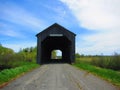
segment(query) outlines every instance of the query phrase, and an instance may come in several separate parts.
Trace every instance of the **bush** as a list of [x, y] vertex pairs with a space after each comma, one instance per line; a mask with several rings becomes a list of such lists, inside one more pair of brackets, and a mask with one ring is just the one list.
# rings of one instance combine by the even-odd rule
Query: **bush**
[[35, 62], [36, 60], [36, 53], [37, 47], [33, 48], [32, 47], [30, 48], [26, 48], [22, 50], [17, 53], [16, 53], [11, 49], [1, 46], [0, 47], [0, 68], [1, 66], [0, 70], [4, 69], [5, 68], [14, 68], [22, 65], [22, 63], [23, 65], [25, 61], [25, 63], [28, 62]]
[[99, 66], [99, 67], [111, 69], [116, 70], [120, 70], [120, 54], [119, 56], [116, 52], [113, 56], [100, 56], [93, 58], [92, 59], [91, 64], [96, 65], [94, 66]]
[[119, 56], [116, 52], [113, 57], [111, 57], [110, 61], [109, 68], [116, 70], [120, 70], [120, 54]]

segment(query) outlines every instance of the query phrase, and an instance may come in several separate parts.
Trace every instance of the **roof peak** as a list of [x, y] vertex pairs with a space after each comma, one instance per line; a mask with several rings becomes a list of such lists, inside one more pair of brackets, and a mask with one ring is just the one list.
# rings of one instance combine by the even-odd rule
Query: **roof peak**
[[56, 26], [60, 27], [64, 30], [66, 30], [66, 31], [71, 33], [75, 35], [76, 37], [76, 34], [75, 34], [61, 25], [57, 23], [55, 23], [51, 25], [39, 33], [37, 35], [46, 31], [47, 30], [48, 30], [53, 27]]

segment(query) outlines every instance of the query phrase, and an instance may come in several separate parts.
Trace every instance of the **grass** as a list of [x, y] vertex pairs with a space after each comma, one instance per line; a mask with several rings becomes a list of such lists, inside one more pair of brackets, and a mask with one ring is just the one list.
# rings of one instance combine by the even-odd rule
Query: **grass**
[[98, 55], [100, 56], [95, 55], [97, 56], [85, 56], [77, 57], [76, 60], [78, 62], [84, 62], [89, 63], [95, 66], [97, 66], [103, 68], [111, 69], [119, 71], [120, 69], [120, 54], [114, 53], [114, 55], [107, 56], [103, 55]]
[[104, 79], [109, 81], [115, 85], [120, 86], [120, 73], [116, 71], [108, 69], [106, 69], [98, 67], [85, 63], [81, 62], [83, 63], [79, 63], [73, 64], [73, 65], [84, 70], [88, 70], [87, 71], [92, 73], [103, 78]]
[[91, 62], [93, 57], [79, 57], [81, 58], [76, 58], [75, 63], [77, 64], [78, 63], [82, 63], [91, 64]]
[[0, 85], [2, 85], [2, 84], [11, 80], [14, 78], [15, 78], [19, 75], [29, 71], [33, 69], [34, 68], [38, 67], [40, 65], [33, 63], [28, 63], [30, 64], [26, 64], [22, 66], [10, 69], [6, 69], [0, 72]]

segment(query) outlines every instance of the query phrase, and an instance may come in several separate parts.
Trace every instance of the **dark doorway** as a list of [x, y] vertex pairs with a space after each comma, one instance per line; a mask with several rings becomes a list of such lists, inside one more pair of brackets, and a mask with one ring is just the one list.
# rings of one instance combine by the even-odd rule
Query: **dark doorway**
[[43, 39], [42, 46], [42, 63], [54, 63], [52, 62], [56, 60], [51, 60], [51, 52], [56, 49], [58, 49], [62, 51], [63, 53], [62, 54], [62, 58], [60, 62], [72, 63], [70, 61], [70, 53], [71, 49], [70, 51], [71, 48], [68, 47], [71, 47], [71, 43], [66, 37], [62, 36], [63, 37], [47, 37], [44, 41]]

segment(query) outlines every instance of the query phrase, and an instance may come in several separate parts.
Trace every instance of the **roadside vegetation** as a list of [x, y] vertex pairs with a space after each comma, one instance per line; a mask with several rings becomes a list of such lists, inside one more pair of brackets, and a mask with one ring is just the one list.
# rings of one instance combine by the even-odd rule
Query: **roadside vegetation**
[[[0, 44], [0, 86], [7, 82], [8, 82], [13, 79], [20, 75], [33, 69], [39, 66], [40, 65], [36, 64], [36, 57], [37, 47], [31, 47], [22, 49], [21, 48], [19, 52], [14, 52], [12, 49], [8, 48], [5, 47]], [[53, 57], [56, 57], [56, 53], [57, 52], [53, 51]]]
[[87, 56], [83, 55], [79, 55], [77, 52], [76, 57], [76, 63], [83, 62], [93, 65], [103, 68], [116, 70], [119, 71], [120, 69], [120, 54], [114, 53], [114, 54], [110, 56], [100, 55], [91, 56], [89, 55]]
[[0, 70], [6, 69], [13, 68], [24, 65], [24, 63], [28, 62], [35, 63], [36, 61], [36, 50], [37, 50], [35, 46], [33, 49], [33, 47], [22, 49], [18, 52], [17, 53], [12, 50], [12, 49], [4, 47], [1, 45], [0, 46]]
[[22, 74], [31, 70], [34, 68], [38, 67], [40, 65], [36, 64], [36, 52], [37, 48], [35, 47], [33, 47], [22, 49], [18, 52], [17, 53], [12, 50], [12, 49], [4, 47], [5, 46], [0, 45], [0, 85], [2, 85], [2, 84], [11, 80]]
[[33, 63], [26, 63], [28, 64], [17, 67], [16, 68], [6, 69], [0, 72], [0, 85], [1, 85], [6, 82], [10, 81], [18, 76], [20, 76], [20, 75], [33, 69], [34, 68], [38, 67], [40, 65]]
[[107, 80], [115, 85], [120, 86], [120, 55], [116, 53], [114, 55], [108, 56], [100, 55], [99, 57], [98, 55], [94, 56], [89, 56], [79, 55], [77, 52], [76, 56], [76, 60], [75, 64], [72, 64], [75, 66], [84, 70], [88, 70], [87, 71], [92, 73], [103, 78], [103, 79]]
[[[16, 77], [35, 68], [39, 66], [40, 65], [36, 64], [36, 57], [37, 47], [33, 47], [21, 49], [19, 52], [14, 52], [12, 49], [8, 48], [5, 47], [0, 44], [0, 85], [11, 80]], [[120, 54], [114, 53], [114, 55], [108, 56], [100, 55], [90, 56], [81, 55], [78, 53], [76, 53], [76, 60], [75, 64], [72, 64], [75, 66], [93, 73], [111, 82], [116, 85], [120, 86]], [[57, 56], [56, 55], [56, 52], [53, 52], [53, 57]]]

